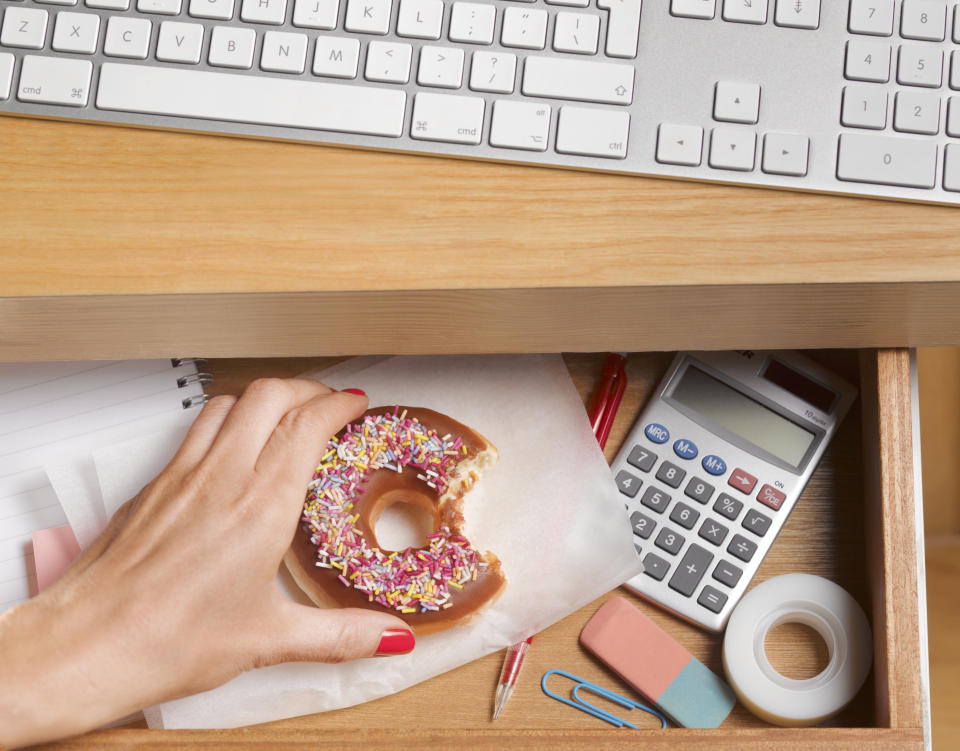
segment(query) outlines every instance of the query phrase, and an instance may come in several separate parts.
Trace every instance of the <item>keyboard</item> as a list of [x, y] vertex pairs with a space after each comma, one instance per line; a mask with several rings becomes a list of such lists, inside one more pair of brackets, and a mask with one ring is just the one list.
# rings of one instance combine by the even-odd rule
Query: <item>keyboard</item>
[[646, 175], [951, 204], [960, 202], [960, 11], [946, 0], [648, 0], [563, 0], [0, 0], [0, 114], [146, 126]]

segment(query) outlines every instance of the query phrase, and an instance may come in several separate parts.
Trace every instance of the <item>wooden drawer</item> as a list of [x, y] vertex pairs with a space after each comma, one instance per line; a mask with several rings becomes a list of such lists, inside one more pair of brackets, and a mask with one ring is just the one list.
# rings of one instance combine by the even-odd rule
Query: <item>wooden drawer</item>
[[[759, 721], [739, 705], [719, 730], [621, 731], [542, 696], [539, 676], [557, 666], [622, 693], [630, 690], [578, 646], [578, 631], [606, 597], [600, 598], [537, 636], [512, 701], [496, 724], [490, 721], [491, 704], [503, 653], [497, 653], [396, 694], [358, 707], [237, 730], [156, 732], [128, 728], [102, 731], [70, 743], [72, 747], [99, 748], [125, 747], [148, 748], [224, 745], [232, 749], [272, 748], [286, 742], [308, 748], [592, 748], [642, 743], [646, 749], [683, 749], [922, 749], [930, 732], [927, 718], [926, 621], [923, 592], [921, 504], [916, 414], [916, 383], [909, 350], [818, 351], [811, 354], [860, 385], [860, 396], [758, 574], [757, 581], [792, 571], [814, 573], [837, 581], [856, 597], [870, 617], [874, 635], [874, 667], [856, 701], [821, 728], [780, 729]], [[645, 398], [667, 367], [671, 354], [633, 354], [628, 361], [629, 388], [606, 449], [612, 458]], [[294, 375], [329, 361], [317, 359], [286, 360], [220, 360], [211, 362], [219, 393], [236, 392], [258, 375]], [[720, 675], [721, 638], [682, 623], [649, 605], [642, 608]], [[579, 390], [587, 398], [599, 374], [600, 355], [570, 355], [566, 360]], [[773, 664], [810, 668], [810, 650], [789, 637], [767, 647]]]

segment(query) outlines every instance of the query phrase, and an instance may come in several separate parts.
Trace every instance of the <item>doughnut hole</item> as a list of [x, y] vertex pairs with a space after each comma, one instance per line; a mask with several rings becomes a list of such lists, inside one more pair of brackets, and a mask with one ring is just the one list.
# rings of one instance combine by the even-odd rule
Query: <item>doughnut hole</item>
[[369, 525], [373, 532], [375, 545], [384, 551], [401, 551], [407, 548], [422, 548], [428, 545], [427, 535], [431, 534], [437, 530], [439, 522], [434, 501], [424, 494], [404, 489], [386, 492], [369, 516]]
[[795, 680], [804, 680], [815, 677], [826, 669], [830, 661], [829, 651], [823, 638], [815, 629], [802, 623], [786, 622], [775, 627], [767, 633], [764, 644], [766, 654], [771, 666], [784, 677]]

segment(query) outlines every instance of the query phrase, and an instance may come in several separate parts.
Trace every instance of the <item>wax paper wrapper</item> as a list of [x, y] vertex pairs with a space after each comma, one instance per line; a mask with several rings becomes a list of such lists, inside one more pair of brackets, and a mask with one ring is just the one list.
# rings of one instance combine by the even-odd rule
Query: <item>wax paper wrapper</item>
[[[619, 493], [560, 355], [360, 358], [313, 375], [334, 388], [360, 387], [368, 393], [371, 406], [392, 405], [422, 406], [442, 412], [480, 432], [498, 447], [501, 461], [486, 473], [465, 499], [466, 532], [477, 548], [494, 552], [501, 560], [509, 583], [498, 600], [466, 624], [418, 639], [416, 648], [410, 655], [359, 660], [341, 664], [290, 663], [251, 671], [214, 690], [163, 704], [146, 714], [151, 725], [172, 728], [234, 727], [349, 706], [391, 694], [526, 638], [576, 610], [641, 571]], [[307, 602], [282, 570], [277, 582], [292, 598]], [[121, 454], [110, 459], [99, 451], [96, 458], [98, 472], [105, 477]], [[123, 491], [137, 486], [127, 467]], [[103, 494], [108, 507], [120, 501], [109, 490]]]

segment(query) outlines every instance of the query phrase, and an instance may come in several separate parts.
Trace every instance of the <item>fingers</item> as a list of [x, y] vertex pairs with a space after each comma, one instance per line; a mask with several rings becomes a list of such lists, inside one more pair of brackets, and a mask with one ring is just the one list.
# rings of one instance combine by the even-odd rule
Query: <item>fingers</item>
[[190, 428], [179, 449], [168, 465], [167, 469], [181, 475], [193, 468], [206, 456], [230, 413], [237, 402], [237, 397], [231, 395], [215, 396], [204, 405]]

